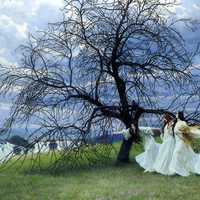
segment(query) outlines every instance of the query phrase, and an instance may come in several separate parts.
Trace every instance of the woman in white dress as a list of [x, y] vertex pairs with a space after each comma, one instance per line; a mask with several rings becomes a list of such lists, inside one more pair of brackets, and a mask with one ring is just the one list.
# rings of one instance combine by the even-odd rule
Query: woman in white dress
[[172, 159], [172, 155], [174, 150], [175, 145], [175, 141], [172, 130], [173, 126], [173, 118], [170, 114], [165, 114], [164, 117], [164, 122], [165, 124], [163, 129], [163, 133], [161, 134], [161, 138], [163, 142], [162, 144], [156, 143], [154, 138], [149, 134], [146, 134], [145, 142], [144, 147], [145, 147], [145, 151], [137, 156], [136, 160], [139, 165], [145, 169], [145, 172], [153, 172], [155, 171], [164, 175], [172, 175], [169, 170], [169, 166]]
[[[160, 144], [156, 142], [153, 136], [154, 135], [153, 130], [157, 130], [150, 127], [139, 127], [139, 133], [144, 139], [144, 147], [145, 151], [135, 157], [136, 162], [143, 168], [144, 168], [146, 173], [147, 171], [151, 172], [153, 171], [153, 165], [157, 154], [159, 149]], [[125, 140], [128, 140], [130, 136], [129, 129], [123, 129], [125, 130], [114, 132], [119, 134], [119, 133], [123, 134]], [[135, 129], [134, 125], [132, 125], [132, 129]]]
[[173, 153], [175, 146], [175, 137], [174, 139], [172, 128], [173, 130], [173, 118], [171, 115], [167, 114], [165, 114], [164, 119], [165, 126], [164, 127], [162, 141], [163, 139], [163, 143], [161, 145], [153, 166], [154, 171], [155, 171], [164, 175], [171, 175], [174, 173], [170, 172], [169, 168], [172, 158]]
[[196, 154], [193, 150], [191, 146], [191, 140], [192, 138], [190, 134], [185, 134], [183, 131], [183, 127], [189, 127], [185, 121], [184, 122], [184, 117], [182, 112], [179, 112], [177, 116], [177, 120], [174, 126], [175, 144], [174, 152], [173, 153], [172, 160], [169, 167], [169, 170], [171, 174], [177, 174], [181, 176], [189, 176], [191, 172], [192, 173], [200, 174], [200, 159], [199, 154]]
[[153, 130], [151, 127], [140, 127], [139, 130], [140, 134], [144, 139], [144, 152], [140, 154], [135, 157], [136, 162], [143, 168], [145, 169], [145, 172], [151, 172], [155, 171], [154, 168], [154, 163], [156, 158], [159, 151], [160, 146], [161, 144], [156, 142], [153, 136], [154, 135]]

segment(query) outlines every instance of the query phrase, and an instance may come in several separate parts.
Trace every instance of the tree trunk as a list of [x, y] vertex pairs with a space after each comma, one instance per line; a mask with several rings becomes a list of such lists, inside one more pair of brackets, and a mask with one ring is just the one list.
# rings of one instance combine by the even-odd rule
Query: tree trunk
[[[128, 140], [126, 140], [124, 139], [120, 148], [120, 150], [117, 157], [117, 162], [128, 163], [129, 161], [129, 154], [132, 147], [133, 142], [139, 142], [140, 140], [139, 130], [138, 126], [138, 122], [140, 117], [143, 112], [143, 109], [139, 108], [138, 109], [135, 113], [133, 120], [127, 120], [129, 121], [126, 125], [127, 128], [129, 128], [129, 132], [131, 136]], [[131, 127], [131, 124], [133, 124], [135, 128], [134, 131]], [[131, 122], [133, 123], [130, 123]]]
[[129, 153], [131, 149], [133, 142], [134, 138], [133, 140], [133, 137], [131, 137], [127, 140], [124, 139], [120, 148], [120, 150], [118, 154], [117, 160], [118, 162], [127, 163], [129, 162]]

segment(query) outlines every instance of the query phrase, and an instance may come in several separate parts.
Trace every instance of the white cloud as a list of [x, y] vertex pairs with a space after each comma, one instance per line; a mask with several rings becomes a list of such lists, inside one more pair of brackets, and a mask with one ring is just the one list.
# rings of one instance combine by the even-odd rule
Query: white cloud
[[0, 48], [5, 50], [3, 54], [0, 50], [0, 61], [3, 61], [4, 63], [9, 62], [13, 63], [17, 58], [15, 50], [18, 46], [26, 41], [29, 32], [33, 33], [38, 30], [43, 29], [47, 26], [48, 22], [54, 22], [58, 20], [58, 19], [62, 17], [62, 13], [60, 12], [60, 8], [64, 7], [64, 0], [1, 0], [0, 9]]
[[[18, 56], [15, 51], [18, 46], [26, 42], [27, 38], [29, 32], [34, 33], [38, 30], [47, 28], [47, 22], [54, 22], [58, 20], [62, 17], [62, 13], [60, 12], [60, 8], [64, 7], [64, 0], [0, 0], [0, 64], [7, 65], [17, 65]], [[6, 114], [1, 116], [0, 117], [0, 125], [4, 118], [6, 118], [9, 112], [11, 103], [4, 103], [4, 99], [0, 99], [0, 112]], [[15, 87], [12, 92], [15, 93], [19, 91], [19, 87]], [[6, 97], [6, 98], [8, 101], [8, 97]]]
[[[45, 29], [48, 22], [60, 21], [58, 19], [62, 18], [62, 14], [60, 10], [64, 5], [64, 0], [0, 0], [0, 59], [0, 63], [5, 64], [16, 64], [16, 60], [17, 58], [15, 50], [18, 46], [26, 41], [27, 36], [29, 32], [33, 33], [40, 29]], [[199, 0], [178, 0], [184, 4], [179, 5], [175, 10], [171, 10], [178, 13], [176, 14], [180, 17], [188, 17], [192, 16], [197, 17], [199, 16], [200, 5]], [[5, 111], [8, 107], [8, 105], [0, 103], [0, 111], [2, 107]], [[14, 89], [17, 93], [18, 88]]]
[[195, 4], [197, 3], [193, 4], [192, 6], [195, 10], [200, 11], [200, 4]]

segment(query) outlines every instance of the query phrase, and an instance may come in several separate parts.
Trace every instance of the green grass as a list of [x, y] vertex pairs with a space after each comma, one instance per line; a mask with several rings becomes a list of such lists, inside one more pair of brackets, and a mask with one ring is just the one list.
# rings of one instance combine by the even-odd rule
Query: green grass
[[[56, 175], [51, 175], [48, 170], [40, 172], [36, 170], [32, 172], [28, 171], [28, 161], [25, 162], [25, 167], [20, 169], [15, 165], [11, 168], [0, 173], [0, 199], [5, 200], [46, 200], [50, 199], [55, 200], [141, 200], [145, 199], [152, 200], [177, 200], [179, 199], [200, 200], [200, 176], [193, 175], [187, 178], [176, 176], [170, 177], [161, 175], [154, 173], [144, 173], [142, 168], [139, 167], [134, 161], [134, 155], [142, 150], [138, 145], [131, 154], [132, 162], [124, 166], [116, 166], [114, 163], [115, 155], [113, 154], [111, 160], [100, 165], [96, 163], [94, 166], [69, 169], [64, 170]], [[44, 159], [47, 159], [47, 155]]]

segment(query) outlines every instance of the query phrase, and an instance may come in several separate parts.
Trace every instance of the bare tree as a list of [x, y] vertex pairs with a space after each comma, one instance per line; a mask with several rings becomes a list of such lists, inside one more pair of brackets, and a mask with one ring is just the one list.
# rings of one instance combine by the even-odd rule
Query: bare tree
[[138, 131], [138, 122], [142, 114], [149, 113], [161, 115], [165, 112], [171, 113], [183, 106], [180, 102], [186, 105], [195, 96], [197, 108], [199, 97], [196, 92], [198, 84], [197, 78], [193, 79], [194, 75], [192, 70], [194, 58], [198, 52], [198, 48], [189, 50], [183, 37], [177, 28], [177, 24], [181, 23], [185, 20], [175, 18], [171, 10], [177, 4], [175, 0], [96, 0], [65, 0], [66, 4], [63, 10], [63, 20], [49, 25], [48, 29], [40, 32], [35, 36], [30, 36], [27, 44], [20, 47], [22, 56], [20, 65], [15, 67], [1, 67], [1, 87], [3, 92], [7, 92], [16, 87], [18, 92], [12, 110], [11, 116], [7, 122], [8, 127], [25, 120], [30, 123], [36, 123], [40, 125], [37, 131], [41, 135], [33, 143], [40, 141], [45, 137], [76, 137], [75, 146], [85, 145], [97, 134], [102, 135], [111, 131], [116, 131], [117, 127], [128, 128], [131, 136], [128, 140], [123, 140], [118, 156], [118, 161], [125, 162], [129, 161], [129, 152], [134, 142], [138, 142], [140, 138]]

